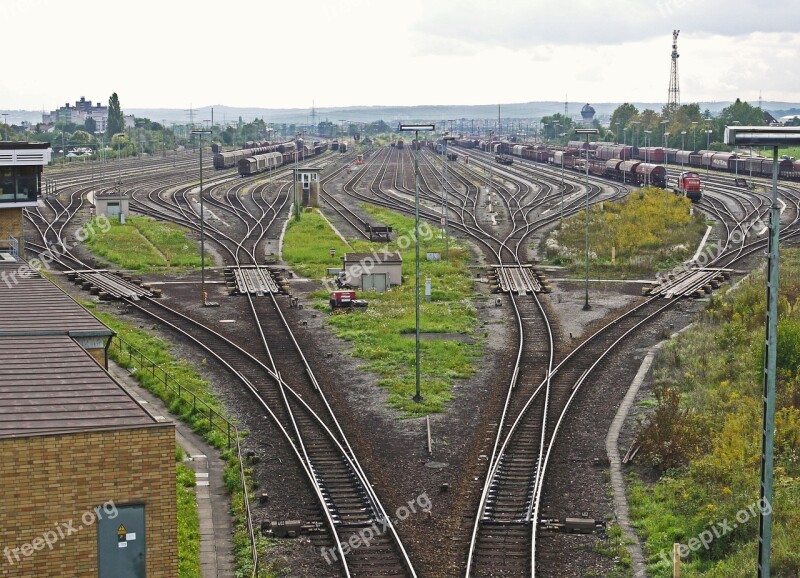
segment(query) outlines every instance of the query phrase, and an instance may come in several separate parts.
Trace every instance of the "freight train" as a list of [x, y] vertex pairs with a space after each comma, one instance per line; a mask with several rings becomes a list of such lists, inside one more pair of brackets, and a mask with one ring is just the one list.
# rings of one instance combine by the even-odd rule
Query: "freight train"
[[298, 148], [291, 147], [287, 147], [286, 152], [272, 151], [245, 157], [238, 160], [237, 165], [239, 175], [243, 177], [257, 174], [266, 171], [274, 169], [283, 165], [293, 163], [297, 155], [297, 160], [319, 155], [328, 149], [328, 143], [324, 141], [315, 141], [312, 146], [307, 145], [303, 145], [302, 141], [298, 140]]
[[297, 146], [302, 146], [302, 140], [298, 139], [297, 141], [289, 141], [282, 143], [277, 143], [269, 144], [259, 143], [261, 146], [252, 147], [225, 152], [221, 152], [214, 154], [213, 159], [214, 168], [219, 170], [238, 166], [238, 162], [242, 159], [256, 155], [273, 152], [279, 152], [283, 154], [297, 150]]
[[[655, 147], [638, 147], [598, 142], [570, 141], [565, 147], [538, 145], [517, 145], [504, 141], [489, 141], [467, 138], [453, 140], [454, 145], [466, 148], [477, 148], [495, 154], [509, 154], [541, 162], [545, 162], [552, 157], [552, 152], [558, 150], [569, 152], [575, 156], [588, 148], [590, 158], [601, 160], [636, 160], [657, 164], [678, 165], [683, 168], [706, 169], [717, 170], [737, 174], [741, 176], [772, 177], [772, 159], [756, 155], [752, 156], [735, 153], [706, 150], [688, 151], [673, 148]], [[800, 180], [800, 161], [785, 157], [779, 160], [778, 167], [779, 178], [795, 180]]]

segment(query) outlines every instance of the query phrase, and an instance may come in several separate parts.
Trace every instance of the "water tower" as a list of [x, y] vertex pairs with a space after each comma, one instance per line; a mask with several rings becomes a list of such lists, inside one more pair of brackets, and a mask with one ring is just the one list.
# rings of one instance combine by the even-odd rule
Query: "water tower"
[[580, 112], [585, 125], [591, 125], [596, 111], [588, 102], [582, 108]]

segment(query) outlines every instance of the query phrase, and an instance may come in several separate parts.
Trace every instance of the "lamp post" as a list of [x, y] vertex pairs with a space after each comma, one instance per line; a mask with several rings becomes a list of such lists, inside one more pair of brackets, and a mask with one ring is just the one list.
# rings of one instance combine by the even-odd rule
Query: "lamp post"
[[633, 143], [634, 148], [638, 148], [638, 126], [640, 123], [640, 121], [631, 121], [632, 126], [633, 124], [632, 131], [633, 131], [634, 145]]
[[[710, 134], [714, 131], [711, 129], [705, 129], [705, 130], [707, 137], [707, 149], [706, 149], [708, 152], [710, 145]], [[706, 169], [707, 176], [709, 173], [709, 168], [711, 160], [709, 156], [708, 162], [706, 164]]]
[[666, 135], [667, 137], [666, 127], [669, 121], [665, 120], [659, 122], [662, 126], [662, 147], [666, 148]]
[[565, 189], [564, 180], [564, 154], [562, 150], [561, 159], [561, 174], [560, 191], [561, 195], [560, 216], [560, 221], [563, 222], [564, 212], [564, 193]]
[[[414, 156], [415, 182], [415, 318], [416, 322], [415, 333], [415, 393], [413, 400], [418, 403], [422, 401], [420, 381], [420, 279], [419, 238], [420, 234], [419, 217], [419, 165], [418, 161], [419, 155], [419, 149], [417, 149]], [[400, 123], [398, 129], [400, 132], [410, 131], [415, 133], [415, 139], [419, 142], [419, 131], [425, 131], [432, 132], [436, 129], [434, 124], [406, 124]]]
[[[645, 164], [649, 163], [649, 137], [652, 132], [651, 130], [644, 130], [645, 136]], [[646, 173], [646, 184], [649, 185], [649, 173]]]
[[763, 416], [760, 494], [758, 578], [769, 578], [771, 549], [774, 448], [777, 354], [778, 292], [779, 270], [780, 208], [778, 202], [777, 182], [778, 170], [778, 151], [780, 146], [800, 146], [800, 129], [795, 127], [729, 126], [725, 128], [724, 143], [731, 145], [760, 145], [773, 147], [773, 163], [768, 252], [767, 306], [763, 395]]
[[[735, 172], [735, 178], [738, 185], [738, 164], [739, 166], [738, 159], [739, 161], [738, 156], [737, 154], [737, 158], [734, 158]], [[737, 126], [741, 124], [739, 120], [735, 120], [731, 122], [733, 123], [732, 124]], [[736, 150], [738, 150], [738, 146], [734, 152], [736, 155]]]
[[121, 169], [120, 162], [121, 154], [120, 143], [122, 138], [125, 138], [125, 133], [115, 133], [111, 138], [117, 140], [117, 149], [118, 153], [117, 158], [117, 165], [118, 173], [117, 186], [121, 185]]
[[[617, 128], [617, 133], [615, 136], [615, 140], [616, 144], [619, 144], [619, 140], [618, 137], [622, 123], [620, 122], [615, 123], [615, 124]], [[623, 134], [624, 135], [624, 131]], [[624, 140], [624, 136], [623, 137]]]
[[[685, 137], [687, 133], [686, 129], [681, 131], [682, 139], [682, 146], [681, 150], [685, 152]], [[681, 170], [683, 170], [684, 166], [684, 156], [686, 155], [682, 155], [681, 164]]]
[[588, 178], [588, 161], [589, 141], [590, 135], [598, 133], [598, 129], [576, 129], [576, 134], [580, 135], [585, 134], [587, 146], [586, 147], [585, 175], [586, 197], [586, 203], [585, 207], [586, 217], [585, 226], [586, 224], [585, 235], [585, 256], [586, 260], [585, 273], [585, 303], [583, 307], [584, 312], [590, 310], [588, 286], [589, 286], [589, 196], [590, 192]]
[[445, 260], [448, 261], [449, 245], [448, 220], [448, 168], [447, 147], [448, 141], [454, 141], [456, 137], [445, 134], [443, 138], [443, 206], [442, 210], [444, 231], [445, 235]]
[[203, 146], [202, 137], [207, 134], [211, 134], [211, 130], [204, 130], [196, 129], [191, 131], [191, 134], [199, 135], [200, 139], [200, 227], [201, 249], [201, 283], [202, 305], [206, 307], [207, 297], [205, 285], [205, 262], [204, 239], [204, 214], [203, 191]]
[[697, 152], [696, 141], [697, 132], [696, 130], [697, 126], [699, 123], [699, 121], [692, 121], [691, 124], [692, 124], [693, 140], [693, 152]]
[[298, 159], [299, 153], [297, 140], [301, 137], [302, 133], [298, 132], [296, 135], [294, 158], [294, 190], [295, 217], [298, 221], [301, 217], [300, 204], [300, 194], [298, 188]]
[[[669, 199], [668, 187], [666, 185], [666, 171], [665, 174], [665, 209], [669, 208], [668, 207]], [[665, 164], [668, 168], [668, 154], [665, 146], [664, 157]], [[670, 133], [672, 132], [666, 131], [663, 133], [665, 139], [672, 134]]]

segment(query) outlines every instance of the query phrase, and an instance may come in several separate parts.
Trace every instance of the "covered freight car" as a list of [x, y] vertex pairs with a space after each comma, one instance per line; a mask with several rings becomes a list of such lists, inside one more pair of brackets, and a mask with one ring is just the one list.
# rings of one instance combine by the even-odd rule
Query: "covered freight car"
[[634, 169], [636, 176], [636, 182], [640, 185], [650, 185], [662, 188], [666, 188], [666, 170], [664, 166], [650, 163], [640, 162]]
[[237, 167], [240, 176], [248, 176], [276, 168], [284, 163], [284, 156], [278, 152], [271, 152], [263, 154], [245, 158], [239, 160]]

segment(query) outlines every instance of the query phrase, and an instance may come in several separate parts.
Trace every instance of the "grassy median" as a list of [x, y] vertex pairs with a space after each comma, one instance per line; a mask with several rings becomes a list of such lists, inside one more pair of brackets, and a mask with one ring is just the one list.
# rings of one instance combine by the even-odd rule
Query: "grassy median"
[[[421, 346], [421, 378], [423, 402], [411, 401], [415, 391], [415, 315], [413, 219], [384, 209], [364, 206], [377, 221], [394, 226], [393, 240], [388, 245], [360, 240], [349, 240], [351, 249], [336, 235], [318, 213], [304, 213], [300, 221], [291, 221], [284, 240], [284, 259], [297, 271], [315, 279], [322, 279], [328, 267], [341, 267], [340, 257], [346, 252], [401, 251], [403, 284], [384, 293], [359, 292], [357, 297], [369, 300], [368, 310], [346, 315], [331, 316], [327, 321], [335, 333], [353, 344], [353, 356], [365, 361], [364, 369], [376, 372], [380, 378], [378, 384], [388, 390], [390, 407], [400, 410], [406, 418], [444, 411], [446, 403], [452, 398], [452, 387], [455, 380], [466, 378], [474, 373], [483, 346], [477, 335], [477, 316], [471, 301], [475, 285], [468, 271], [469, 253], [451, 239], [448, 259], [444, 260], [444, 241], [437, 230], [427, 225], [421, 228], [421, 284], [427, 278], [433, 279], [431, 301], [421, 303], [421, 331], [426, 334]], [[320, 308], [327, 311], [328, 292], [323, 289], [315, 294]], [[426, 261], [427, 252], [440, 252], [441, 261]], [[336, 258], [330, 256], [330, 248], [336, 249]]]
[[[706, 229], [705, 218], [688, 199], [662, 189], [650, 187], [634, 191], [621, 201], [590, 207], [590, 270], [593, 277], [635, 278], [671, 268], [694, 255]], [[585, 268], [585, 210], [567, 219], [543, 242], [543, 253], [548, 264], [563, 266], [576, 274]]]
[[[157, 221], [144, 217], [129, 217], [124, 225], [113, 219], [109, 219], [110, 227], [105, 232], [97, 219], [89, 226], [85, 228], [89, 234], [85, 244], [88, 249], [114, 266], [125, 269], [146, 272], [164, 270], [171, 267], [186, 268], [198, 268], [202, 265], [199, 248], [195, 242], [187, 237], [185, 228], [170, 222]], [[213, 267], [213, 261], [206, 255], [206, 264]]]

